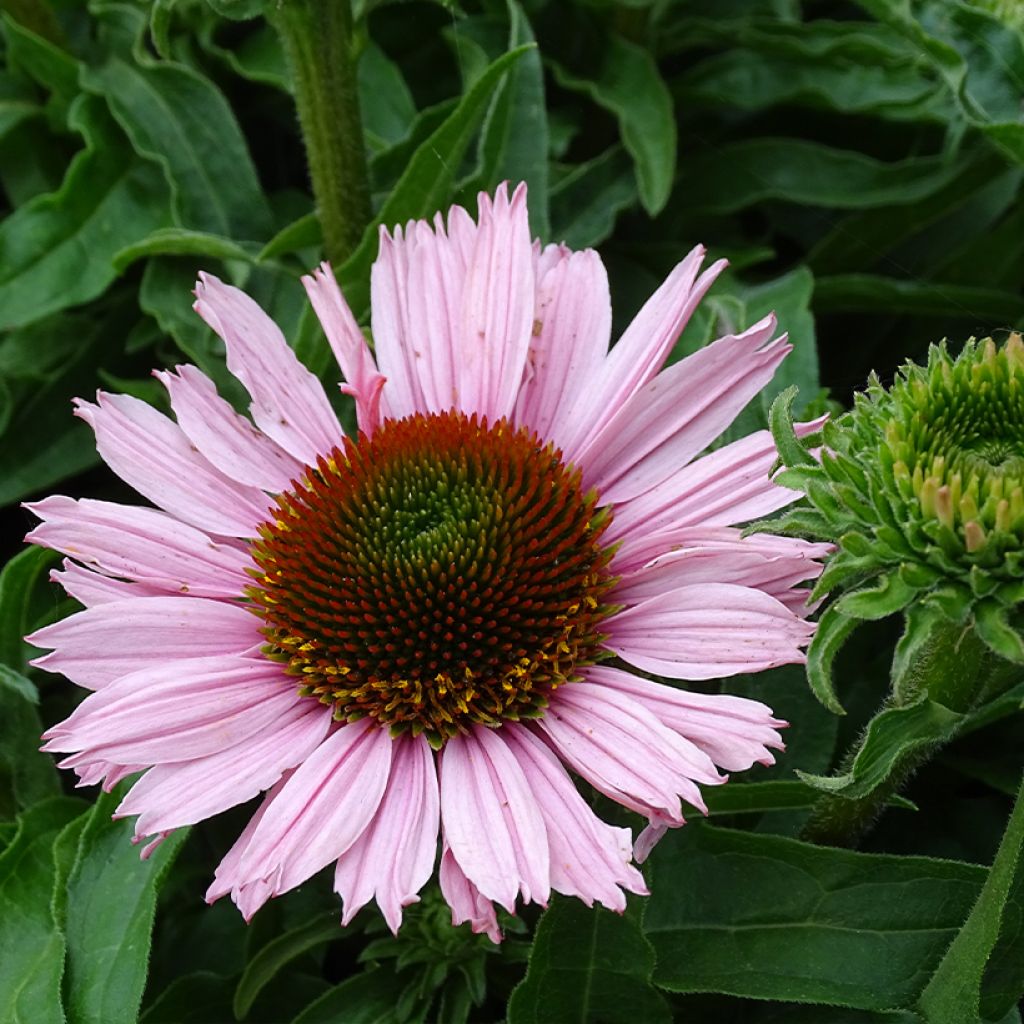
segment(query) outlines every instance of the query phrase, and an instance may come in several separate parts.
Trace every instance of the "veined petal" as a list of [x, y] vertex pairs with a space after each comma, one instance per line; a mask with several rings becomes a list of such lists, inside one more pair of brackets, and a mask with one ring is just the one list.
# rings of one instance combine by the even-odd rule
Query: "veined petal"
[[117, 809], [116, 817], [136, 815], [135, 835], [141, 837], [196, 823], [253, 798], [274, 785], [286, 771], [300, 764], [324, 739], [331, 723], [329, 710], [310, 701], [295, 700], [265, 729], [241, 742], [210, 755], [191, 761], [156, 764], [134, 785]]
[[549, 856], [546, 829], [519, 762], [497, 732], [478, 725], [471, 730], [448, 741], [441, 757], [441, 806], [445, 835], [457, 863], [483, 896], [513, 911], [517, 892], [521, 892], [525, 900], [546, 903], [549, 895]]
[[464, 285], [458, 347], [459, 408], [464, 412], [481, 414], [492, 423], [514, 411], [532, 332], [535, 301], [534, 265], [527, 218], [525, 185], [520, 185], [509, 201], [505, 186], [499, 187], [492, 202], [484, 192], [479, 195], [479, 223]]
[[305, 467], [219, 396], [212, 380], [194, 366], [180, 365], [175, 372], [154, 371], [154, 375], [167, 389], [178, 424], [186, 435], [211, 464], [231, 479], [272, 492], [290, 489], [291, 481], [301, 478]]
[[[801, 492], [773, 484], [770, 473], [779, 458], [770, 431], [756, 432], [697, 459], [645, 493], [616, 505], [614, 519], [605, 536], [608, 542], [622, 540], [624, 549], [656, 532], [688, 526], [727, 526], [750, 521], [771, 513], [797, 500]], [[802, 437], [819, 430], [825, 418], [794, 426], [798, 436]], [[627, 555], [620, 550], [619, 558]]]
[[359, 838], [376, 813], [388, 780], [393, 742], [388, 731], [365, 719], [339, 727], [296, 769], [255, 830], [239, 864], [239, 876], [246, 881], [266, 880], [275, 896], [294, 888], [347, 850]]
[[122, 479], [141, 494], [174, 516], [211, 533], [232, 537], [249, 537], [255, 534], [256, 526], [266, 518], [269, 500], [263, 491], [237, 482], [216, 469], [192, 444], [179, 426], [147, 404], [130, 396], [97, 392], [97, 405], [76, 400], [76, 414], [90, 424], [96, 433], [97, 448], [107, 465]]
[[163, 596], [167, 592], [146, 584], [129, 582], [111, 578], [84, 568], [66, 558], [62, 564], [62, 571], [51, 570], [49, 577], [51, 581], [61, 585], [66, 593], [87, 608], [97, 605], [136, 597]]
[[250, 410], [259, 429], [304, 465], [315, 465], [317, 455], [325, 455], [342, 442], [343, 434], [320, 383], [300, 362], [277, 326], [248, 295], [208, 274], [202, 272], [197, 283], [195, 309], [225, 343], [228, 369], [246, 388], [252, 399]]
[[695, 782], [714, 785], [724, 781], [705, 752], [670, 731], [638, 702], [609, 688], [587, 682], [567, 684], [556, 690], [538, 727], [549, 738], [558, 754], [577, 772], [607, 796], [649, 818], [677, 826], [684, 823], [679, 797], [703, 812], [706, 808]]
[[641, 704], [662, 723], [700, 748], [721, 768], [728, 771], [746, 770], [756, 763], [771, 765], [775, 761], [770, 749], [785, 749], [778, 731], [788, 724], [773, 717], [771, 709], [758, 701], [732, 695], [692, 693], [675, 687], [650, 681], [609, 666], [599, 665], [588, 670], [588, 679], [629, 696]]
[[91, 689], [98, 689], [131, 672], [176, 661], [207, 656], [243, 654], [255, 650], [264, 643], [257, 618], [241, 606], [202, 598], [180, 597], [139, 597], [99, 604], [39, 630], [25, 638], [31, 645], [53, 650], [31, 663], [47, 671], [58, 672]]
[[355, 397], [358, 427], [370, 436], [379, 424], [381, 393], [386, 378], [377, 370], [375, 361], [364, 336], [342, 294], [330, 265], [324, 261], [312, 274], [303, 276], [301, 280], [321, 324], [330, 346], [347, 384], [346, 391]]
[[70, 555], [103, 573], [143, 583], [165, 593], [187, 593], [197, 597], [238, 598], [251, 581], [244, 570], [252, 563], [248, 556], [234, 547], [214, 542], [207, 534], [157, 510], [86, 499], [76, 500], [61, 496], [54, 496], [24, 506], [44, 521], [26, 536], [26, 540]]
[[546, 828], [550, 852], [551, 887], [560, 893], [578, 897], [589, 906], [596, 900], [612, 910], [622, 912], [626, 905], [623, 889], [642, 894], [648, 893], [643, 878], [631, 862], [631, 837], [628, 829], [612, 827], [599, 819], [579, 794], [565, 770], [549, 748], [525, 727], [513, 723], [505, 726], [501, 732], [526, 774]]
[[396, 934], [401, 923], [403, 906], [419, 901], [418, 892], [429, 879], [435, 862], [439, 823], [439, 796], [437, 774], [431, 749], [423, 737], [403, 736], [394, 741], [390, 778], [378, 810], [365, 832], [338, 858], [334, 886], [344, 902], [343, 924], [347, 924], [374, 895], [390, 929]]
[[804, 663], [803, 649], [809, 641], [815, 627], [797, 616], [776, 599], [761, 591], [733, 584], [719, 583], [680, 587], [644, 601], [604, 620], [608, 636], [605, 645], [632, 665], [649, 672], [682, 679], [705, 679], [761, 670], [784, 664]]
[[526, 363], [526, 375], [517, 401], [516, 421], [535, 430], [541, 438], [559, 444], [573, 433], [582, 408], [589, 403], [590, 393], [608, 349], [611, 327], [611, 303], [607, 275], [599, 256], [592, 250], [574, 253], [567, 250], [539, 277], [534, 325]]
[[456, 926], [469, 921], [473, 932], [477, 934], [487, 934], [494, 944], [501, 943], [502, 936], [493, 903], [484, 897], [476, 887], [463, 873], [449, 847], [444, 844], [439, 872], [439, 881], [442, 894], [452, 910], [452, 923]]
[[736, 416], [770, 379], [790, 348], [782, 337], [766, 345], [775, 330], [775, 319], [772, 315], [741, 334], [723, 337], [662, 372], [641, 388], [614, 413], [578, 454], [586, 485], [598, 488], [604, 502], [619, 503], [642, 494], [673, 476], [725, 430]]
[[157, 764], [183, 762], [212, 755], [252, 737], [269, 728], [301, 699], [279, 665], [260, 659], [213, 657], [175, 661], [124, 676], [85, 699], [67, 719], [46, 731], [44, 751], [82, 751], [92, 758], [121, 764]]

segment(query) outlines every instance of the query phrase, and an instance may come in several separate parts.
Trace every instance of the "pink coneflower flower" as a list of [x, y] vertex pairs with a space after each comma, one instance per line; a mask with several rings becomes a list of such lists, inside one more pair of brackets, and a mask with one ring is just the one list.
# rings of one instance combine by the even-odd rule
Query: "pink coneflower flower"
[[332, 862], [346, 922], [373, 898], [393, 930], [435, 868], [456, 921], [499, 938], [494, 906], [547, 900], [551, 889], [622, 911], [625, 891], [644, 893], [629, 831], [601, 822], [578, 792], [569, 771], [648, 820], [638, 856], [666, 829], [684, 824], [683, 804], [705, 811], [701, 790], [783, 748], [770, 708], [742, 697], [692, 693], [647, 677], [699, 680], [800, 662], [813, 628], [801, 617], [803, 582], [817, 575], [826, 546], [762, 534], [744, 539], [735, 525], [775, 511], [795, 497], [768, 479], [776, 453], [767, 431], [700, 455], [770, 378], [789, 349], [771, 317], [662, 371], [673, 342], [724, 264], [699, 272], [704, 252], [697, 247], [670, 275], [611, 350], [609, 284], [597, 253], [530, 243], [524, 188], [480, 197], [477, 223], [462, 209], [383, 234], [372, 274], [372, 352], [326, 265], [302, 280], [356, 403], [359, 436], [346, 438], [318, 380], [301, 366], [274, 323], [244, 293], [202, 274], [194, 308], [225, 342], [228, 367], [251, 394], [251, 420], [236, 413], [193, 365], [157, 374], [168, 390], [175, 420], [134, 398], [103, 393], [77, 405], [109, 467], [158, 508], [54, 497], [29, 506], [43, 521], [28, 538], [73, 556], [55, 576], [86, 609], [31, 635], [30, 642], [51, 651], [34, 663], [95, 691], [45, 738], [86, 784], [143, 772], [117, 810], [136, 817], [136, 840], [153, 840], [264, 793], [263, 803], [217, 870], [208, 901], [229, 893], [246, 917]]

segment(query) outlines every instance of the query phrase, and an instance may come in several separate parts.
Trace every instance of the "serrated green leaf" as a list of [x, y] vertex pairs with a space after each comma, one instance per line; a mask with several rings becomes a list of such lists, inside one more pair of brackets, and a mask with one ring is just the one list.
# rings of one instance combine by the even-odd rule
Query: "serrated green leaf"
[[64, 940], [50, 906], [57, 874], [53, 856], [53, 844], [60, 830], [80, 814], [86, 805], [79, 799], [56, 797], [30, 807], [19, 819], [17, 832], [0, 856], [0, 952], [0, 1019], [11, 1024], [65, 1024], [61, 993], [61, 979], [64, 957]]
[[102, 794], [90, 811], [78, 841], [75, 859], [67, 880], [67, 903], [61, 922], [66, 935], [67, 961], [64, 981], [65, 1005], [69, 1024], [132, 1024], [136, 1021], [146, 980], [157, 890], [188, 832], [185, 828], [170, 835], [145, 862], [139, 858], [139, 847], [131, 845], [132, 825], [127, 820], [111, 821], [111, 814], [121, 798], [116, 794]]
[[1024, 906], [1024, 789], [1022, 785], [998, 850], [977, 902], [923, 992], [918, 1005], [930, 1024], [960, 1024], [965, 1021], [998, 1019], [1011, 1010], [1024, 993], [1024, 928], [1021, 923]]
[[622, 140], [634, 163], [640, 200], [646, 211], [653, 216], [663, 209], [672, 190], [675, 175], [677, 136], [672, 98], [650, 53], [645, 49], [617, 35], [609, 34], [599, 65], [588, 69], [585, 75], [575, 73], [559, 64], [552, 65], [556, 80], [565, 87], [584, 93], [611, 112], [618, 120]]
[[555, 896], [538, 926], [525, 979], [514, 991], [508, 1006], [508, 1024], [632, 1024], [639, 1020], [653, 1024], [671, 1021], [671, 1012], [663, 997], [650, 982], [655, 956], [638, 923], [637, 906], [619, 916], [599, 906], [587, 908], [578, 900]]
[[966, 916], [984, 881], [985, 870], [969, 864], [928, 858], [867, 854], [819, 847], [786, 838], [725, 830], [697, 823], [669, 834], [652, 853], [652, 890], [643, 925], [657, 955], [654, 982], [674, 992], [719, 992], [748, 998], [814, 1002], [876, 1011], [911, 1005]]
[[339, 917], [336, 911], [330, 911], [278, 936], [262, 948], [247, 965], [237, 985], [233, 1000], [233, 1009], [237, 1020], [245, 1017], [263, 988], [287, 965], [297, 957], [308, 951], [340, 937]]

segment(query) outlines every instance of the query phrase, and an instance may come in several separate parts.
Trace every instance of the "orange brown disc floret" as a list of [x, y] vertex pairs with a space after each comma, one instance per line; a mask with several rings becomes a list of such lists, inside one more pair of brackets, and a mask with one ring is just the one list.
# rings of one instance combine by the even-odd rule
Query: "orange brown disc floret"
[[388, 420], [369, 438], [362, 434], [318, 461], [294, 490], [279, 495], [272, 519], [262, 526], [251, 551], [260, 571], [249, 594], [265, 623], [266, 655], [287, 664], [289, 673], [300, 678], [301, 692], [333, 706], [337, 719], [353, 720], [369, 716], [399, 732], [424, 733], [435, 747], [475, 722], [490, 725], [540, 715], [553, 688], [575, 679], [578, 668], [600, 656], [599, 622], [613, 610], [603, 600], [614, 580], [606, 570], [613, 550], [599, 544], [611, 514], [581, 489], [580, 472], [563, 463], [559, 451], [526, 429], [450, 412]]

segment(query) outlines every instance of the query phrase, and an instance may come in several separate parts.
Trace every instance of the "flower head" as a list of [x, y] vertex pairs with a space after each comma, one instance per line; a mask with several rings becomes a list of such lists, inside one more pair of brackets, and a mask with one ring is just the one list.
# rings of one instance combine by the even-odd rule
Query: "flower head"
[[303, 281], [357, 406], [358, 435], [346, 438], [318, 381], [301, 366], [276, 327], [245, 294], [205, 274], [197, 286], [196, 310], [225, 342], [228, 366], [249, 392], [251, 420], [236, 413], [195, 366], [156, 374], [168, 389], [174, 420], [132, 397], [104, 394], [78, 405], [108, 465], [157, 508], [53, 497], [30, 506], [42, 520], [29, 539], [73, 556], [56, 578], [86, 609], [32, 635], [31, 642], [50, 651], [35, 663], [95, 691], [45, 737], [87, 784], [142, 772], [117, 811], [136, 816], [136, 838], [155, 838], [265, 793], [250, 823], [217, 870], [209, 900], [229, 893], [246, 916], [332, 862], [346, 920], [375, 897], [392, 929], [433, 872], [440, 842], [439, 883], [456, 919], [498, 937], [494, 903], [513, 910], [517, 897], [544, 903], [552, 889], [622, 910], [626, 891], [645, 892], [628, 831], [601, 822], [577, 791], [568, 769], [650, 822], [637, 852], [683, 821], [683, 803], [704, 810], [700, 789], [772, 756], [782, 745], [770, 708], [745, 698], [693, 693], [647, 678], [706, 679], [800, 661], [812, 631], [799, 612], [826, 545], [767, 535], [744, 539], [735, 524], [772, 512], [796, 497], [768, 478], [776, 452], [767, 431], [700, 455], [769, 379], [788, 350], [771, 317], [662, 370], [673, 343], [723, 264], [700, 273], [703, 250], [689, 253], [610, 350], [611, 310], [605, 271], [595, 252], [530, 244], [523, 190], [481, 197], [477, 224], [462, 209], [382, 235], [372, 280], [372, 352], [326, 265]]
[[1024, 343], [1016, 333], [1001, 348], [991, 339], [968, 341], [957, 358], [951, 356], [945, 344], [931, 346], [926, 366], [907, 363], [887, 389], [874, 376], [849, 413], [825, 425], [820, 464], [788, 435], [785, 397], [773, 411], [780, 451], [790, 468], [776, 479], [807, 492], [808, 507], [793, 511], [775, 527], [814, 537], [839, 538], [839, 545], [815, 587], [815, 598], [831, 591], [844, 592], [827, 610], [811, 648], [810, 680], [825, 701], [835, 706], [828, 673], [832, 655], [856, 622], [913, 609], [894, 669], [897, 679], [907, 653], [944, 622], [973, 628], [991, 652], [1014, 661], [1024, 661], [1024, 638], [1009, 617], [1024, 595]]

